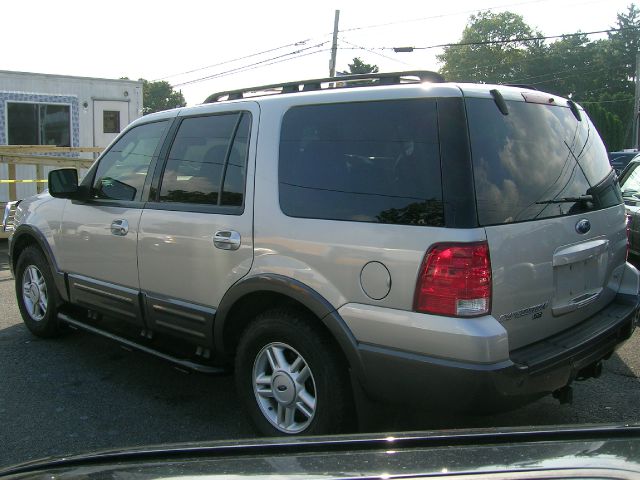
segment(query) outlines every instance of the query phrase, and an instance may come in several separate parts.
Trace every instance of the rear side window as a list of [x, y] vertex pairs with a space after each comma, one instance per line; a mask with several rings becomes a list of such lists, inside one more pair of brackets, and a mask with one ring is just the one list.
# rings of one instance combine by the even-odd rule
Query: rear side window
[[332, 104], [294, 107], [284, 115], [281, 132], [279, 167], [279, 195], [282, 211], [287, 215], [297, 217], [398, 224], [443, 226], [443, 209], [436, 104], [433, 99], [407, 100]]
[[248, 143], [251, 115], [245, 111], [236, 113], [188, 118], [184, 119], [181, 123], [169, 153], [160, 188], [160, 201], [231, 206], [241, 206], [243, 201]]
[[[586, 211], [612, 206], [621, 202], [621, 196], [612, 176], [606, 150], [595, 128], [585, 113], [581, 111], [582, 121], [578, 121], [568, 107], [554, 106], [507, 100], [509, 115], [502, 115], [492, 99], [468, 98], [466, 101], [475, 179], [478, 216], [481, 225], [500, 224], [582, 213]], [[570, 200], [591, 194], [593, 202]]]

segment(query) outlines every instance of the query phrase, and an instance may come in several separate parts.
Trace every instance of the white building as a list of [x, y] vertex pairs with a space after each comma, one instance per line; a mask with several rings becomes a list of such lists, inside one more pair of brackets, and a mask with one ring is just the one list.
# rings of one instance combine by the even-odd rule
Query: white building
[[[119, 80], [7, 71], [0, 71], [0, 145], [42, 145], [84, 147], [106, 147], [127, 124], [141, 116], [143, 106], [141, 81]], [[35, 178], [35, 167], [18, 165], [16, 173], [16, 179]], [[18, 199], [36, 193], [35, 184], [17, 184]], [[8, 200], [7, 184], [0, 184], [0, 202]], [[0, 163], [0, 179], [7, 178], [7, 165]]]

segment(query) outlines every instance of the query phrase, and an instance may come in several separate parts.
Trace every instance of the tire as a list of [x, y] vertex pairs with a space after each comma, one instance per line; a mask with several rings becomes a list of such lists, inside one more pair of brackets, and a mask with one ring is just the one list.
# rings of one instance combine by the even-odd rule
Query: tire
[[17, 301], [21, 315], [26, 326], [35, 336], [46, 338], [57, 336], [60, 332], [59, 322], [57, 317], [60, 301], [49, 265], [41, 250], [34, 246], [29, 246], [19, 255], [15, 275], [15, 286]]
[[277, 309], [265, 312], [252, 321], [243, 333], [236, 353], [235, 374], [237, 392], [258, 431], [265, 435], [318, 435], [339, 433], [348, 429], [356, 423], [350, 386], [348, 366], [331, 337], [317, 325], [318, 319], [303, 312], [285, 309]]

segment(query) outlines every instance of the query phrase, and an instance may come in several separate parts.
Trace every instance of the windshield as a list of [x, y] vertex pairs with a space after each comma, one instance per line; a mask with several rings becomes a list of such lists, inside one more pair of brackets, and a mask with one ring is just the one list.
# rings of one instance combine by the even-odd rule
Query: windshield
[[[574, 214], [600, 208], [606, 208], [621, 202], [612, 176], [607, 185], [602, 185], [611, 172], [605, 148], [595, 128], [584, 112], [582, 121], [578, 121], [569, 108], [507, 100], [508, 114], [503, 116], [492, 99], [468, 98], [466, 102], [469, 122], [479, 221], [483, 225], [519, 222]], [[593, 200], [572, 200], [583, 196], [591, 196]], [[593, 199], [594, 189], [597, 185], [601, 187]]]

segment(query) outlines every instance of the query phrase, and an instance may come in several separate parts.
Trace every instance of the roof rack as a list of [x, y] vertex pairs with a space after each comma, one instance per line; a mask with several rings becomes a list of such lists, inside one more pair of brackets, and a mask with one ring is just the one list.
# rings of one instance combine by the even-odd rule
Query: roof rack
[[205, 103], [212, 103], [268, 95], [291, 93], [296, 93], [302, 91], [314, 91], [326, 89], [343, 88], [358, 86], [378, 86], [408, 83], [419, 83], [426, 82], [441, 83], [445, 82], [444, 76], [432, 71], [404, 71], [402, 72], [358, 74], [332, 77], [266, 85], [215, 93], [206, 98]]

